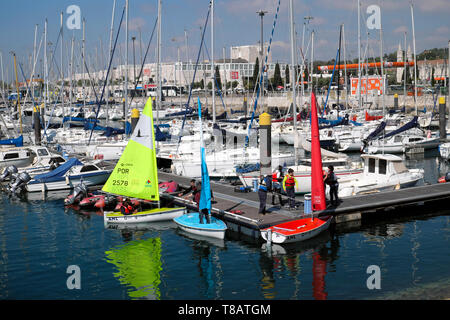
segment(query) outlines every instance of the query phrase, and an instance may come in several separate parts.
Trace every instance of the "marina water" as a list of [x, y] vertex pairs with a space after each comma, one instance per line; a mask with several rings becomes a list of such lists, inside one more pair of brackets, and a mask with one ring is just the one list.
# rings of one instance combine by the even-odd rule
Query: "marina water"
[[[112, 228], [105, 228], [102, 216], [92, 212], [83, 214], [63, 207], [64, 194], [47, 194], [46, 202], [41, 200], [42, 194], [34, 195], [26, 200], [9, 198], [3, 194], [0, 199], [0, 299], [158, 299], [162, 300], [207, 299], [392, 299], [441, 299], [450, 297], [450, 257], [448, 249], [450, 244], [450, 209], [428, 210], [425, 206], [420, 215], [389, 218], [375, 222], [340, 225], [309, 241], [282, 247], [273, 245], [269, 250], [264, 243], [243, 237], [235, 233], [228, 233], [224, 241], [193, 238], [177, 229], [173, 222], [152, 224], [141, 230]], [[438, 177], [450, 169], [434, 154], [407, 160], [408, 167], [425, 168], [425, 183], [435, 183]], [[380, 289], [368, 289], [367, 282], [372, 273], [367, 273], [367, 268], [372, 265], [380, 267]], [[67, 267], [79, 266], [81, 289], [69, 289], [67, 283], [72, 274]]]

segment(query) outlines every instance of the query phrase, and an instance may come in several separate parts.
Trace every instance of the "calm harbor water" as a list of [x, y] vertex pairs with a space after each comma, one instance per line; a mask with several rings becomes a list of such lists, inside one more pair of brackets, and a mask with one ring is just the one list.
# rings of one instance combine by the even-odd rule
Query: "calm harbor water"
[[[205, 299], [431, 299], [450, 298], [450, 210], [445, 208], [434, 210], [425, 208], [420, 216], [398, 218], [367, 224], [346, 225], [331, 229], [317, 238], [307, 242], [282, 247], [274, 245], [269, 252], [263, 243], [229, 233], [224, 241], [200, 239], [184, 234], [172, 223], [152, 224], [140, 230], [133, 229], [105, 228], [102, 216], [95, 213], [82, 213], [63, 208], [63, 195], [49, 194], [47, 201], [40, 201], [41, 194], [27, 200], [11, 199], [4, 195], [0, 196], [0, 299], [158, 299], [162, 300]], [[412, 159], [407, 162], [410, 167], [423, 167], [426, 171], [425, 183], [432, 182], [449, 168], [433, 155], [428, 155], [423, 159]], [[366, 269], [371, 265], [378, 265], [381, 271], [381, 289], [369, 290], [366, 284], [369, 275]], [[75, 264], [81, 269], [81, 289], [69, 290], [66, 283], [69, 275], [66, 268]]]

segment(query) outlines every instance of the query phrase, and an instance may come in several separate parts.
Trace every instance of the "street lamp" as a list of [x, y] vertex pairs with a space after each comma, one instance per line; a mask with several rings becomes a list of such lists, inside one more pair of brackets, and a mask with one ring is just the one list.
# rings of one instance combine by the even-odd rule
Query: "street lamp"
[[[264, 95], [264, 73], [263, 54], [264, 49], [263, 32], [263, 18], [266, 13], [269, 13], [266, 11], [261, 10], [256, 12], [261, 18], [261, 39], [260, 46], [261, 44], [260, 53], [260, 69], [262, 79], [261, 88], [262, 86], [261, 99]], [[261, 100], [261, 105], [263, 105], [262, 98]]]

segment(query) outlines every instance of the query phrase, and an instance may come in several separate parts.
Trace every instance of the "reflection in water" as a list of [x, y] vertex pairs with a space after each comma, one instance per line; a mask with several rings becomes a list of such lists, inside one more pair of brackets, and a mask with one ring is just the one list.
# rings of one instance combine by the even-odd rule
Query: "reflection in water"
[[312, 281], [313, 289], [313, 296], [315, 300], [327, 300], [327, 293], [325, 290], [325, 279], [327, 263], [320, 255], [317, 251], [312, 254], [313, 258], [313, 283]]
[[110, 250], [105, 252], [106, 256], [106, 261], [113, 264], [117, 267], [118, 272], [113, 275], [118, 278], [121, 284], [129, 286], [128, 294], [132, 299], [145, 298], [155, 300], [160, 300], [160, 292], [158, 287], [160, 283], [160, 272], [162, 271], [161, 254], [161, 242], [160, 238], [151, 238], [144, 240], [133, 241], [124, 245], [118, 246]]
[[412, 276], [413, 284], [417, 285], [421, 278], [415, 275], [418, 270], [418, 266], [417, 266], [420, 260], [419, 259], [417, 255], [417, 252], [420, 247], [420, 243], [418, 241], [418, 236], [420, 233], [417, 228], [417, 221], [414, 221], [413, 226], [413, 236], [411, 237], [412, 245], [411, 249], [411, 253], [414, 259], [412, 265], [411, 264], [412, 272]]
[[[284, 246], [274, 244], [270, 245], [264, 243], [261, 248], [263, 252], [260, 256], [259, 264], [262, 272], [261, 287], [264, 298], [269, 299], [275, 299], [277, 295], [275, 288], [274, 272], [282, 272], [283, 267], [287, 270], [292, 278], [294, 286], [294, 292], [290, 299], [298, 299], [301, 292], [300, 287], [301, 283], [300, 279], [301, 271], [300, 257], [304, 254], [311, 254], [313, 262], [312, 268], [313, 280], [312, 279], [313, 298], [317, 300], [325, 300], [327, 297], [325, 277], [327, 273], [327, 265], [332, 265], [338, 257], [337, 254], [339, 247], [339, 241], [337, 237], [332, 238], [329, 231], [327, 231], [312, 239], [301, 242], [282, 245]], [[330, 246], [326, 246], [329, 242]]]
[[260, 254], [259, 265], [261, 269], [262, 276], [261, 281], [261, 290], [264, 298], [269, 299], [276, 299], [275, 283], [273, 271], [279, 267], [280, 261], [280, 257], [269, 257], [264, 254]]
[[182, 236], [193, 241], [191, 246], [193, 250], [193, 260], [197, 262], [197, 267], [199, 275], [202, 280], [205, 287], [204, 297], [208, 299], [218, 299], [222, 298], [223, 276], [223, 271], [220, 262], [219, 255], [219, 251], [225, 249], [225, 241], [221, 239], [218, 239], [196, 235], [177, 229], [177, 233]]

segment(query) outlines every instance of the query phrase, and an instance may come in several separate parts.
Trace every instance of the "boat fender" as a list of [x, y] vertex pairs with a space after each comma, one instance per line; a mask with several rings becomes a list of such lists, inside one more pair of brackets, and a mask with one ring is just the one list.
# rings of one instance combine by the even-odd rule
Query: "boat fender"
[[95, 207], [100, 209], [105, 207], [106, 205], [105, 200], [106, 199], [102, 198], [101, 199], [97, 201], [94, 205]]

